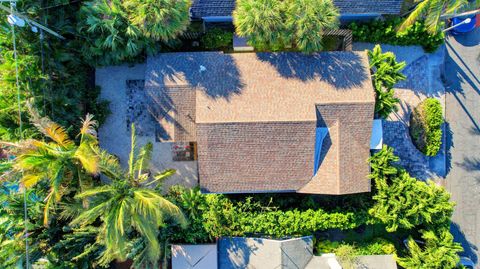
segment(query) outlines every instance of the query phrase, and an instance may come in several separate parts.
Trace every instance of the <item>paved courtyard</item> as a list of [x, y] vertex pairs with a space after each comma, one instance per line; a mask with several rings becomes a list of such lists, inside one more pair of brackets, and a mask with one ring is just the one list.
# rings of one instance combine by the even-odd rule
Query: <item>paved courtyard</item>
[[454, 37], [450, 35], [447, 39], [447, 54], [445, 67], [447, 92], [446, 101], [446, 117], [449, 124], [451, 135], [449, 136], [450, 160], [451, 168], [446, 180], [447, 189], [452, 193], [452, 199], [457, 203], [453, 217], [452, 231], [457, 241], [461, 242], [465, 250], [465, 255], [470, 257], [478, 265], [478, 260], [480, 240], [480, 118], [480, 63], [479, 59], [480, 49], [480, 27], [475, 32], [462, 36]]
[[[438, 98], [443, 105], [445, 101], [445, 91], [441, 80], [440, 71], [444, 61], [444, 48], [440, 48], [437, 52], [430, 54], [424, 52], [423, 48], [416, 46], [403, 46], [381, 45], [383, 52], [392, 51], [396, 56], [398, 62], [405, 61], [406, 66], [403, 72], [407, 77], [407, 80], [399, 82], [395, 87], [395, 94], [400, 100], [399, 109], [383, 122], [384, 144], [388, 145], [394, 148], [394, 152], [400, 159], [399, 164], [404, 167], [413, 176], [421, 180], [441, 178], [445, 175], [445, 156], [443, 150], [434, 158], [427, 157], [418, 150], [413, 144], [409, 134], [409, 121], [412, 110], [422, 101], [428, 97]], [[354, 43], [354, 50], [359, 50], [372, 49], [375, 44], [363, 43]]]
[[126, 166], [130, 149], [130, 127], [131, 123], [135, 123], [137, 137], [137, 141], [140, 147], [148, 142], [153, 142], [153, 149], [151, 169], [152, 174], [159, 171], [170, 168], [175, 169], [177, 173], [165, 181], [163, 186], [165, 190], [174, 185], [180, 184], [189, 187], [196, 186], [198, 181], [197, 176], [197, 164], [193, 161], [173, 161], [172, 150], [173, 143], [161, 143], [156, 140], [156, 125], [154, 120], [148, 110], [148, 99], [144, 90], [145, 64], [140, 64], [133, 66], [124, 65], [101, 68], [96, 69], [96, 84], [102, 87], [101, 98], [110, 101], [110, 108], [112, 112], [100, 129], [99, 133], [100, 145], [111, 153], [116, 155], [120, 160], [122, 165]]

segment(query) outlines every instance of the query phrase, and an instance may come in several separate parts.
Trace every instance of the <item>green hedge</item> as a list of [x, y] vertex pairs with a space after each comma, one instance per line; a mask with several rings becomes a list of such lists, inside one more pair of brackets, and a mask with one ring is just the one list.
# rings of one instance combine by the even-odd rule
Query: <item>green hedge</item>
[[415, 146], [423, 153], [428, 156], [434, 156], [439, 152], [442, 141], [442, 130], [441, 128], [444, 121], [443, 118], [442, 106], [438, 100], [434, 98], [427, 98], [415, 108], [411, 115], [410, 122], [410, 135]]
[[317, 231], [326, 230], [336, 228], [344, 230], [355, 228], [367, 223], [371, 219], [366, 209], [349, 209], [325, 210], [320, 208], [299, 210], [295, 209], [290, 210], [273, 207], [269, 204], [255, 201], [250, 196], [242, 201], [235, 201], [225, 195], [213, 194], [200, 194], [200, 190], [187, 190], [182, 187], [174, 187], [171, 191], [171, 199], [181, 206], [184, 212], [189, 216], [190, 224], [189, 228], [185, 230], [177, 230], [171, 233], [174, 241], [193, 243], [198, 242], [207, 242], [217, 237], [226, 236], [242, 236], [255, 235], [279, 238], [286, 236], [293, 236], [310, 235]]
[[427, 32], [427, 29], [423, 22], [416, 22], [401, 32], [396, 31], [402, 22], [402, 18], [392, 18], [394, 19], [381, 20], [377, 20], [365, 23], [351, 23], [348, 28], [352, 30], [353, 40], [357, 42], [382, 43], [396, 45], [419, 45], [423, 47], [426, 52], [434, 52], [440, 45], [444, 43], [444, 36], [443, 32], [439, 32], [433, 35]]

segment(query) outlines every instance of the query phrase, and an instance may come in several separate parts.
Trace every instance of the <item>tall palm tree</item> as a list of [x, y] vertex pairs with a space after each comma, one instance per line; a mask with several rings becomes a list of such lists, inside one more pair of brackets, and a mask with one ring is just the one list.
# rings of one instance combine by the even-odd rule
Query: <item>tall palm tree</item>
[[416, 21], [422, 19], [424, 19], [430, 33], [436, 33], [439, 29], [441, 20], [443, 15], [452, 14], [455, 12], [460, 11], [461, 12], [470, 9], [480, 8], [480, 0], [476, 0], [472, 2], [467, 0], [423, 0], [417, 5], [413, 11], [405, 20], [400, 27], [400, 31], [405, 29]]
[[236, 4], [236, 8], [233, 14], [233, 19], [236, 29], [236, 33], [240, 36], [248, 38], [251, 45], [260, 50], [277, 50], [283, 48], [286, 43], [289, 43], [290, 35], [285, 25], [283, 15], [285, 2], [278, 0], [239, 0]]
[[293, 30], [296, 48], [303, 52], [309, 53], [321, 51], [323, 48], [322, 40], [325, 30], [330, 30], [338, 28], [339, 24], [339, 12], [331, 0], [295, 0], [287, 9], [287, 27]]
[[79, 13], [80, 18], [80, 22], [78, 26], [78, 31], [88, 37], [83, 44], [82, 53], [88, 63], [95, 65], [107, 65], [118, 64], [127, 61], [135, 61], [144, 51], [153, 52], [155, 47], [154, 40], [147, 39], [139, 28], [128, 20], [128, 13], [121, 0], [93, 0], [88, 2], [84, 2]]
[[185, 31], [190, 22], [189, 17], [189, 8], [191, 4], [189, 0], [128, 0], [124, 2], [125, 9], [129, 11], [129, 20], [141, 30], [145, 36], [157, 40], [167, 42], [175, 38], [184, 31]]
[[151, 187], [158, 182], [175, 173], [175, 170], [166, 170], [155, 175], [151, 181], [147, 168], [152, 154], [152, 144], [148, 143], [137, 152], [136, 148], [135, 129], [132, 124], [131, 147], [127, 170], [122, 169], [117, 159], [105, 152], [101, 152], [100, 168], [103, 174], [112, 181], [107, 184], [87, 190], [79, 194], [76, 198], [90, 198], [90, 207], [73, 220], [71, 224], [85, 226], [90, 224], [99, 219], [102, 221], [102, 239], [106, 249], [102, 255], [99, 263], [106, 264], [115, 259], [126, 260], [132, 238], [140, 238], [145, 244], [142, 254], [147, 262], [155, 265], [161, 257], [160, 244], [158, 239], [159, 228], [165, 225], [165, 220], [169, 217], [183, 226], [187, 225], [186, 220], [180, 209], [162, 196], [159, 189]]
[[0, 143], [13, 147], [12, 152], [16, 157], [12, 163], [13, 171], [20, 175], [20, 182], [23, 187], [27, 189], [42, 181], [47, 181], [50, 189], [45, 200], [44, 217], [44, 224], [48, 226], [49, 215], [50, 209], [55, 202], [59, 202], [63, 195], [71, 191], [73, 186], [77, 186], [82, 190], [88, 183], [91, 178], [85, 175], [85, 172], [89, 174], [97, 174], [99, 170], [98, 143], [95, 129], [96, 123], [93, 119], [93, 115], [87, 115], [83, 121], [79, 134], [80, 139], [78, 145], [69, 137], [65, 128], [52, 121], [46, 117], [41, 117], [36, 110], [29, 106], [32, 124], [47, 138], [47, 141], [32, 139], [17, 142], [17, 143], [2, 142]]

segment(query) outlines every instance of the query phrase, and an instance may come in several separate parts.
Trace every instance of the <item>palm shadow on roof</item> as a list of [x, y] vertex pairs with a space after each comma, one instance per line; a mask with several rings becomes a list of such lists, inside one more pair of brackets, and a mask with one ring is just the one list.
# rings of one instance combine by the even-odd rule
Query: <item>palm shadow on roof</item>
[[203, 52], [199, 53], [189, 53], [182, 56], [170, 55], [174, 57], [164, 57], [168, 61], [157, 67], [156, 74], [156, 82], [158, 82], [160, 87], [169, 87], [163, 82], [174, 80], [180, 77], [191, 88], [204, 91], [207, 95], [213, 98], [224, 98], [229, 99], [232, 95], [239, 94], [244, 86], [240, 79], [240, 75], [234, 60], [230, 55], [217, 52]]
[[367, 71], [364, 65], [362, 59], [357, 53], [339, 52], [317, 53], [309, 55], [292, 52], [285, 52], [283, 53], [257, 53], [258, 59], [262, 61], [267, 62], [274, 66], [279, 74], [286, 78], [291, 78], [306, 81], [317, 79], [330, 84], [341, 90], [345, 90], [357, 87], [362, 87], [368, 77]]

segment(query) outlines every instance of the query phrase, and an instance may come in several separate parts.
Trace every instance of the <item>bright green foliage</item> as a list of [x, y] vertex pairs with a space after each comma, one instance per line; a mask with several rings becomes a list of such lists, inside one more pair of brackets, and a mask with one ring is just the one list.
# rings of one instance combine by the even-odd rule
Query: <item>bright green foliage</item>
[[189, 23], [189, 14], [190, 0], [126, 0], [123, 4], [128, 12], [131, 23], [139, 28], [146, 37], [165, 42], [175, 39], [178, 35], [185, 31]]
[[13, 163], [13, 172], [20, 176], [20, 183], [27, 189], [42, 181], [48, 182], [49, 188], [44, 211], [44, 224], [48, 225], [49, 217], [49, 213], [54, 203], [58, 203], [65, 194], [72, 190], [69, 188], [77, 187], [81, 190], [91, 184], [90, 178], [82, 173], [97, 174], [99, 171], [99, 159], [96, 153], [98, 144], [95, 131], [96, 123], [91, 115], [88, 115], [82, 123], [82, 127], [79, 134], [80, 139], [78, 145], [74, 141], [69, 138], [65, 129], [56, 123], [45, 117], [40, 117], [34, 109], [31, 109], [31, 116], [33, 125], [50, 141], [38, 140], [24, 140], [14, 144], [3, 142], [13, 147], [12, 154], [17, 156]]
[[353, 246], [355, 256], [362, 255], [381, 255], [394, 254], [396, 251], [394, 244], [387, 240], [382, 238], [376, 238], [370, 241], [350, 243], [343, 242], [324, 240], [316, 242], [316, 248], [317, 254], [328, 253], [336, 253], [337, 249], [345, 245]]
[[373, 83], [376, 94], [376, 98], [375, 113], [382, 118], [387, 118], [389, 114], [397, 110], [397, 106], [399, 99], [394, 96], [393, 86], [398, 82], [407, 78], [401, 72], [404, 68], [406, 64], [405, 62], [397, 62], [395, 54], [388, 52], [383, 53], [380, 45], [376, 45], [372, 51], [368, 51], [368, 54], [370, 62], [370, 67], [372, 74]]
[[399, 98], [395, 97], [395, 92], [393, 88], [387, 89], [383, 89], [381, 85], [377, 82], [374, 87], [376, 99], [375, 106], [375, 113], [380, 117], [384, 119], [388, 118], [391, 113], [398, 110], [397, 106], [400, 100]]
[[397, 31], [402, 22], [402, 18], [396, 17], [392, 19], [382, 20], [375, 20], [370, 22], [360, 23], [352, 23], [348, 26], [352, 31], [354, 41], [361, 42], [379, 43], [405, 46], [410, 45], [420, 45], [428, 52], [434, 52], [440, 45], [444, 43], [444, 33], [440, 31], [433, 33], [428, 32], [424, 22], [418, 21], [407, 27], [401, 31]]
[[410, 124], [410, 133], [416, 147], [427, 156], [435, 156], [441, 148], [442, 140], [442, 125], [444, 121], [442, 107], [439, 101], [434, 98], [427, 98], [415, 108], [411, 115]]
[[291, 0], [287, 1], [271, 0], [241, 0], [237, 2], [236, 9], [233, 14], [236, 31], [239, 36], [247, 37], [251, 45], [260, 50], [266, 50], [275, 51], [287, 49], [292, 49], [301, 51], [307, 53], [321, 51], [323, 47], [322, 38], [325, 30], [334, 29], [338, 28], [338, 18], [339, 12], [331, 0]]
[[372, 173], [369, 177], [374, 180], [377, 191], [373, 198], [376, 202], [369, 212], [374, 218], [376, 218], [386, 225], [386, 231], [393, 232], [400, 228], [411, 229], [420, 225], [444, 225], [449, 223], [453, 211], [454, 203], [450, 202], [450, 194], [442, 187], [438, 186], [431, 181], [423, 182], [409, 176], [405, 170], [398, 169], [396, 174], [392, 166], [392, 162], [398, 159], [392, 154], [394, 153], [385, 146], [381, 151], [372, 156], [370, 160], [372, 167]]
[[292, 31], [295, 44], [297, 49], [303, 52], [310, 53], [321, 51], [323, 48], [322, 38], [325, 30], [337, 29], [339, 24], [338, 18], [340, 13], [331, 0], [295, 0], [286, 6], [286, 20], [287, 28]]
[[[28, 124], [25, 101], [30, 99], [32, 103], [43, 115], [48, 115], [63, 126], [77, 126], [79, 118], [90, 112], [98, 116], [108, 114], [108, 107], [106, 102], [98, 102], [99, 91], [94, 89], [93, 85], [86, 82], [90, 70], [82, 60], [78, 52], [80, 43], [75, 34], [73, 26], [76, 22], [78, 5], [63, 5], [65, 0], [57, 0], [49, 1], [48, 4], [56, 7], [54, 12], [48, 12], [40, 7], [46, 1], [26, 0], [17, 1], [17, 10], [28, 15], [30, 19], [40, 22], [48, 21], [48, 26], [68, 38], [62, 41], [46, 33], [43, 42], [40, 41], [39, 33], [33, 33], [29, 27], [15, 28], [15, 32], [19, 67], [19, 79], [21, 98], [21, 109], [23, 113], [24, 137], [32, 137], [35, 133], [33, 126]], [[6, 20], [1, 20], [0, 35], [0, 112], [0, 140], [16, 141], [20, 139], [19, 123], [17, 103], [17, 91], [15, 83], [15, 62], [13, 56], [13, 42], [11, 28]], [[97, 117], [101, 124], [102, 117]]]
[[[0, 263], [3, 268], [24, 268], [25, 260], [25, 248], [24, 229], [25, 225], [24, 216], [24, 194], [20, 192], [16, 192], [12, 190], [12, 185], [7, 186], [4, 182], [0, 187], [0, 216]], [[42, 226], [42, 215], [44, 194], [38, 189], [26, 191], [26, 198], [28, 213], [30, 217], [27, 226], [30, 232], [29, 240], [30, 258], [34, 260], [41, 257], [41, 244], [36, 239], [40, 235]]]
[[342, 245], [336, 249], [335, 253], [338, 259], [338, 261], [341, 265], [343, 269], [356, 269], [359, 263], [358, 255], [356, 253], [354, 246], [346, 244]]
[[423, 244], [415, 242], [410, 236], [408, 243], [408, 249], [409, 256], [398, 259], [398, 263], [403, 267], [407, 269], [435, 269], [439, 268], [450, 269], [456, 268], [459, 261], [458, 253], [462, 252], [463, 250], [460, 243], [454, 242], [453, 236], [447, 228], [432, 231], [434, 230], [422, 231]]
[[201, 39], [201, 45], [204, 49], [209, 50], [220, 50], [218, 49], [227, 50], [231, 50], [233, 46], [233, 33], [230, 31], [226, 31], [220, 28], [215, 28], [208, 30], [205, 34]]
[[83, 228], [72, 228], [65, 225], [62, 229], [64, 233], [59, 241], [52, 244], [52, 246], [46, 254], [50, 264], [50, 268], [74, 269], [79, 268], [101, 268], [96, 264], [95, 260], [103, 251], [103, 246], [97, 242], [97, 237], [100, 232], [100, 228], [92, 226], [88, 226]]
[[459, 11], [463, 8], [467, 8], [471, 9], [480, 8], [480, 0], [475, 4], [469, 5], [469, 0], [423, 0], [418, 4], [401, 25], [400, 30], [402, 30], [409, 26], [410, 26], [420, 19], [425, 21], [426, 26], [429, 33], [436, 33], [441, 30], [442, 22], [441, 15], [460, 13]]
[[207, 241], [220, 236], [244, 236], [250, 234], [259, 234], [277, 237], [301, 235], [310, 235], [316, 231], [333, 228], [344, 229], [350, 229], [355, 228], [367, 222], [367, 215], [365, 211], [352, 211], [341, 210], [327, 211], [322, 208], [301, 210], [296, 209], [284, 210], [254, 201], [250, 198], [236, 202], [222, 195], [213, 194], [203, 195], [199, 193], [195, 194], [182, 188], [176, 188], [172, 191], [176, 202], [181, 205], [185, 212], [189, 212], [190, 222], [189, 229], [175, 234], [173, 238], [188, 242]]
[[281, 50], [289, 41], [289, 35], [290, 35], [284, 22], [284, 6], [287, 3], [279, 0], [241, 0], [236, 2], [236, 8], [233, 14], [233, 20], [236, 28], [236, 32], [239, 36], [248, 37], [250, 44], [260, 50]]
[[405, 62], [397, 62], [395, 54], [391, 52], [382, 52], [381, 46], [377, 44], [372, 51], [368, 51], [368, 54], [370, 62], [370, 67], [373, 71], [374, 80], [380, 82], [384, 88], [391, 88], [398, 82], [406, 79], [406, 77], [401, 71], [405, 68], [406, 64]]
[[160, 190], [148, 187], [157, 182], [161, 181], [175, 172], [174, 170], [166, 170], [154, 176], [154, 180], [149, 181], [148, 165], [151, 158], [152, 144], [148, 143], [137, 152], [136, 148], [135, 129], [132, 124], [131, 149], [127, 172], [122, 169], [117, 159], [107, 153], [103, 152], [101, 157], [100, 168], [103, 174], [111, 180], [109, 184], [89, 189], [77, 195], [78, 199], [90, 198], [90, 207], [81, 213], [72, 221], [72, 225], [87, 226], [93, 224], [99, 218], [103, 223], [100, 235], [105, 248], [99, 263], [105, 265], [115, 259], [125, 260], [131, 249], [130, 241], [137, 239], [142, 240], [144, 248], [136, 258], [137, 262], [141, 261], [146, 265], [155, 266], [161, 257], [160, 243], [158, 239], [160, 227], [164, 226], [167, 219], [172, 218], [183, 227], [187, 224], [183, 214], [178, 207], [160, 195]]
[[88, 37], [83, 43], [82, 53], [88, 63], [94, 66], [104, 65], [119, 64], [123, 62], [132, 62], [138, 59], [144, 51], [151, 52], [155, 51], [155, 44], [153, 40], [146, 38], [138, 27], [129, 21], [128, 16], [128, 12], [120, 0], [114, 0], [110, 1], [104, 0], [95, 0], [90, 2], [85, 2], [81, 8], [78, 32], [88, 36]]

